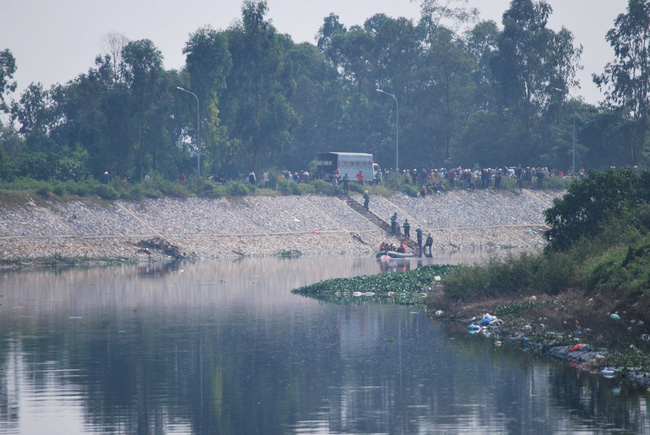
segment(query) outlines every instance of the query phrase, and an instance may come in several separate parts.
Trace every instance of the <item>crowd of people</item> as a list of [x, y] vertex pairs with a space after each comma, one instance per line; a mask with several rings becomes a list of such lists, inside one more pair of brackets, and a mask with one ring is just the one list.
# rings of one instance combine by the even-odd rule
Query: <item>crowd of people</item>
[[[545, 167], [523, 167], [519, 165], [515, 167], [469, 169], [460, 167], [449, 169], [442, 168], [429, 170], [423, 169], [404, 169], [399, 172], [404, 184], [418, 186], [422, 196], [434, 192], [439, 193], [448, 189], [453, 190], [459, 188], [470, 190], [478, 188], [493, 188], [498, 189], [503, 188], [503, 178], [512, 178], [517, 180], [517, 186], [521, 188], [542, 188], [544, 179], [550, 177], [577, 177], [581, 178], [585, 176], [585, 171], [582, 167], [575, 173], [571, 167], [566, 173], [562, 170], [555, 168], [549, 169]], [[385, 171], [387, 176], [396, 171], [389, 169]]]
[[[467, 190], [494, 188], [499, 189], [503, 188], [503, 178], [515, 179], [518, 188], [543, 188], [544, 180], [552, 177], [567, 178], [584, 178], [586, 174], [585, 168], [580, 168], [575, 172], [572, 167], [565, 171], [557, 168], [537, 167], [525, 167], [521, 165], [508, 167], [471, 169], [459, 167], [451, 169], [442, 168], [434, 169], [405, 169], [397, 171], [390, 169], [384, 169], [384, 178], [398, 172], [404, 184], [417, 186], [422, 196], [433, 193], [441, 193], [448, 190], [462, 189]], [[349, 183], [353, 179], [364, 187], [364, 174], [360, 171], [355, 174], [340, 174], [338, 170], [330, 177], [331, 182], [337, 190], [340, 186], [345, 194], [349, 193]], [[284, 170], [274, 173], [276, 181], [290, 180], [299, 183], [309, 183], [318, 178], [306, 170], [295, 171]], [[263, 174], [262, 185], [266, 188], [270, 187], [271, 172], [267, 169]], [[252, 171], [242, 180], [246, 183], [258, 184], [256, 173]], [[210, 177], [216, 183], [223, 184], [226, 180], [218, 173]], [[640, 172], [644, 169], [640, 166], [634, 166], [633, 171]]]

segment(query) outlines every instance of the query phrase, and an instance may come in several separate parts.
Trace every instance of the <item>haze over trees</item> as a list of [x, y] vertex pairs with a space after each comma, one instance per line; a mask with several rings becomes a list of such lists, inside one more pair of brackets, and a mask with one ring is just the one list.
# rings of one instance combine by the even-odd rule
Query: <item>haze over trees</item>
[[[108, 34], [92, 68], [63, 84], [46, 89], [39, 83], [31, 83], [15, 102], [8, 98], [16, 85], [12, 78], [21, 61], [13, 57], [10, 48], [0, 51], [0, 110], [6, 114], [0, 128], [0, 178], [29, 177], [40, 179], [99, 176], [106, 171], [137, 181], [154, 172], [172, 180], [181, 172], [197, 175], [198, 114], [200, 125], [201, 173], [236, 177], [255, 169], [306, 169], [318, 151], [371, 152], [384, 168], [395, 166], [396, 104], [393, 98], [378, 92], [378, 88], [395, 96], [399, 107], [399, 151], [401, 168], [526, 166], [571, 167], [575, 139], [576, 167], [600, 168], [646, 164], [650, 107], [649, 49], [650, 0], [629, 0], [628, 10], [617, 18], [606, 38], [613, 47], [612, 61], [593, 78], [605, 93], [605, 103], [597, 107], [573, 98], [582, 47], [576, 45], [570, 29], [552, 30], [547, 25], [553, 9], [544, 1], [512, 0], [500, 23], [478, 20], [477, 14], [460, 0], [453, 9], [436, 0], [422, 0], [419, 21], [376, 14], [362, 24], [346, 28], [334, 13], [324, 18], [315, 43], [296, 43], [269, 22], [267, 1], [245, 0], [240, 20], [226, 29], [200, 28], [190, 35], [183, 50], [187, 60], [181, 71], [164, 70], [162, 54], [149, 39], [130, 41], [120, 34]], [[198, 102], [180, 87], [195, 94]]]

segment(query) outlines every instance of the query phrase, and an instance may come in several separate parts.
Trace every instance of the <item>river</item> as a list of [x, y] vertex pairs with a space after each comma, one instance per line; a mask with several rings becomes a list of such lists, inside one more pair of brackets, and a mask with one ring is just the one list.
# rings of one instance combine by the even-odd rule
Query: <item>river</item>
[[[610, 379], [581, 372], [563, 362], [537, 357], [521, 350], [494, 346], [488, 338], [455, 332], [449, 324], [432, 320], [418, 308], [367, 303], [351, 305], [329, 304], [289, 293], [294, 288], [328, 278], [380, 273], [378, 262], [371, 258], [268, 258], [174, 264], [165, 266], [133, 266], [5, 271], [0, 274], [0, 434], [302, 434], [525, 433], [650, 433], [649, 396]], [[444, 262], [463, 262], [477, 259], [447, 258]]]

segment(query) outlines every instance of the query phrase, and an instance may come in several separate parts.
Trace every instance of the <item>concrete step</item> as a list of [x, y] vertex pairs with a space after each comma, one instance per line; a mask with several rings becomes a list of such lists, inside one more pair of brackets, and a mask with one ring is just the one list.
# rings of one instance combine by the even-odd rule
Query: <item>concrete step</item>
[[[369, 221], [389, 234], [391, 231], [391, 225], [369, 210], [367, 210], [358, 202], [351, 197], [346, 195], [346, 196], [338, 197], [351, 208], [363, 216]], [[415, 250], [417, 249], [417, 242], [411, 239], [406, 239], [401, 232], [401, 228], [397, 225], [397, 232], [396, 236], [400, 241], [404, 241], [409, 248]]]

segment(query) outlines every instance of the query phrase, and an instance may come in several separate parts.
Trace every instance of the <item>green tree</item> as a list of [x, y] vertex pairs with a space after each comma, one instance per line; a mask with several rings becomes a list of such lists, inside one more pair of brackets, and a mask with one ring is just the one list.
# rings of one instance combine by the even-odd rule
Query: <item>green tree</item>
[[547, 27], [548, 18], [552, 12], [551, 6], [544, 1], [522, 0], [512, 0], [509, 8], [503, 15], [504, 30], [500, 35], [497, 43], [498, 49], [491, 59], [490, 65], [496, 81], [500, 103], [503, 110], [513, 111], [518, 124], [522, 130], [515, 136], [521, 138], [516, 142], [511, 142], [512, 154], [521, 158], [533, 160], [544, 152], [541, 145], [539, 132], [548, 128], [539, 124], [550, 103], [557, 99], [558, 95], [557, 89], [565, 89], [574, 84], [574, 78], [578, 68], [577, 62], [582, 49], [573, 47], [573, 36], [566, 28], [557, 34]]
[[233, 67], [227, 79], [227, 91], [221, 101], [224, 115], [223, 119], [231, 136], [237, 139], [241, 145], [240, 149], [233, 157], [235, 164], [245, 170], [247, 165], [256, 169], [260, 156], [267, 162], [272, 153], [280, 152], [290, 143], [292, 132], [298, 120], [292, 107], [288, 104], [286, 92], [282, 82], [284, 46], [276, 30], [265, 18], [268, 7], [266, 1], [255, 2], [246, 0], [242, 8], [243, 21], [228, 30], [228, 41], [233, 62]]
[[[227, 133], [226, 129], [220, 125], [219, 110], [219, 96], [226, 87], [226, 79], [232, 68], [232, 57], [228, 48], [228, 39], [225, 33], [216, 31], [207, 26], [198, 30], [191, 35], [183, 50], [186, 55], [186, 64], [185, 69], [189, 75], [192, 90], [197, 96], [200, 102], [202, 151], [206, 158], [206, 162], [212, 166], [215, 171], [219, 170], [226, 160], [231, 143], [225, 138]], [[198, 109], [192, 100], [191, 103], [191, 111], [187, 111], [191, 116], [186, 120], [190, 124], [195, 124], [197, 117], [190, 112]]]
[[27, 148], [30, 152], [40, 151], [45, 152], [55, 152], [60, 150], [55, 148], [55, 144], [49, 135], [53, 120], [52, 103], [49, 93], [43, 89], [42, 83], [31, 83], [23, 93], [19, 101], [12, 103], [11, 111], [12, 119], [19, 121], [20, 125], [19, 133], [25, 137]]
[[476, 96], [475, 105], [482, 110], [494, 111], [496, 109], [495, 88], [495, 79], [490, 67], [491, 60], [497, 50], [497, 43], [500, 33], [496, 23], [493, 21], [483, 21], [478, 23], [470, 30], [466, 33], [465, 38], [468, 52], [474, 59], [477, 66], [477, 72], [472, 76], [477, 89]]
[[560, 251], [565, 250], [583, 237], [591, 237], [599, 233], [608, 221], [638, 206], [641, 201], [648, 202], [650, 174], [645, 170], [641, 177], [629, 169], [617, 171], [613, 170], [601, 171], [590, 170], [586, 178], [573, 182], [568, 186], [566, 194], [560, 199], [554, 200], [553, 206], [544, 212], [546, 222], [551, 228], [544, 234], [549, 242], [549, 249]]
[[129, 86], [132, 105], [133, 117], [136, 123], [134, 136], [132, 140], [135, 160], [135, 177], [139, 180], [144, 177], [145, 165], [145, 154], [153, 155], [157, 143], [154, 139], [156, 135], [155, 120], [160, 94], [162, 90], [163, 58], [161, 53], [150, 40], [145, 39], [128, 43], [122, 51], [122, 69], [127, 85]]
[[60, 133], [71, 150], [80, 147], [88, 152], [88, 163], [90, 171], [97, 177], [107, 170], [113, 174], [125, 172], [131, 168], [132, 149], [130, 135], [133, 130], [128, 86], [122, 82], [116, 82], [110, 56], [98, 56], [95, 61], [95, 67], [90, 69], [86, 74], [81, 74], [66, 84], [57, 86], [53, 95], [60, 110], [66, 118], [65, 126]]
[[5, 99], [5, 93], [15, 91], [17, 84], [12, 78], [16, 71], [16, 64], [14, 56], [9, 49], [6, 49], [0, 52], [0, 112], [9, 112], [9, 106]]
[[638, 164], [642, 156], [642, 151], [645, 145], [650, 124], [650, 2], [646, 0], [629, 0], [627, 13], [619, 15], [615, 21], [615, 27], [607, 33], [606, 38], [614, 50], [616, 60], [607, 64], [604, 73], [599, 75], [593, 75], [593, 80], [605, 93], [607, 101], [613, 105], [623, 107], [629, 113], [634, 125], [633, 134], [629, 143], [628, 156], [631, 164]]
[[328, 66], [323, 55], [313, 44], [303, 43], [294, 46], [287, 51], [284, 60], [284, 70], [295, 86], [287, 99], [299, 118], [299, 123], [293, 133], [290, 145], [282, 152], [275, 154], [275, 159], [270, 163], [280, 168], [300, 168], [315, 157], [316, 153], [331, 149], [333, 143], [341, 143], [337, 138], [341, 119], [343, 115], [343, 106], [341, 102], [346, 94], [336, 79], [336, 73]]
[[476, 69], [476, 63], [467, 50], [465, 44], [448, 29], [440, 26], [429, 30], [435, 33], [429, 35], [429, 48], [425, 57], [423, 69], [433, 80], [429, 87], [429, 93], [423, 93], [434, 97], [428, 102], [423, 102], [435, 116], [435, 124], [430, 124], [426, 127], [435, 129], [431, 136], [437, 138], [433, 145], [436, 152], [432, 156], [432, 161], [438, 162], [447, 167], [450, 160], [451, 148], [454, 138], [462, 129], [470, 114], [476, 110], [476, 106], [471, 104], [475, 99], [476, 89], [472, 76]]
[[25, 147], [24, 139], [21, 137], [13, 124], [4, 125], [1, 121], [0, 124], [0, 148], [4, 153], [5, 158], [7, 163], [14, 160], [25, 151]]

